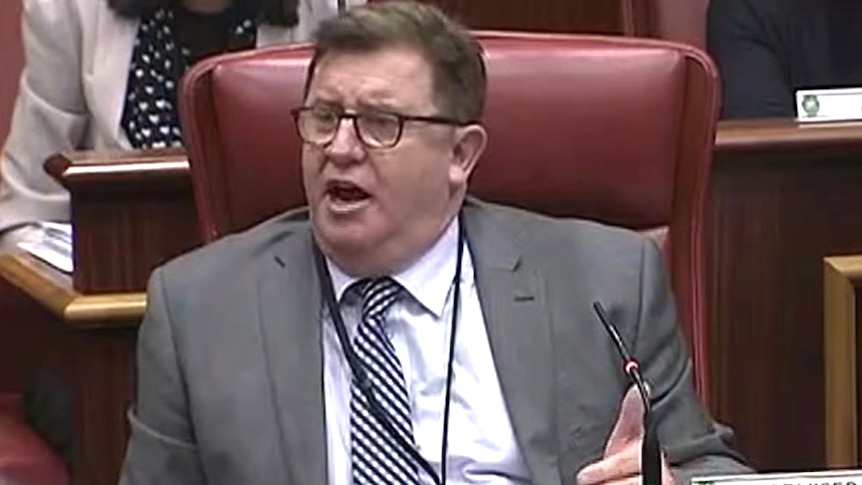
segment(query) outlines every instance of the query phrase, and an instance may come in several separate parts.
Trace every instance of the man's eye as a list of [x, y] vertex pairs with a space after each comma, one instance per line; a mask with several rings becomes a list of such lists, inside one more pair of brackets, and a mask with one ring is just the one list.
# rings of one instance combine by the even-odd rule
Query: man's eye
[[321, 121], [331, 121], [338, 118], [338, 113], [333, 110], [325, 109], [316, 109], [312, 111], [312, 115], [317, 119]]

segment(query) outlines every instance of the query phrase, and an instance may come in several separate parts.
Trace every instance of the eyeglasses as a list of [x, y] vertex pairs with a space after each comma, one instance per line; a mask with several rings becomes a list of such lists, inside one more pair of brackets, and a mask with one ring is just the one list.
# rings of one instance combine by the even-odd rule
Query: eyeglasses
[[304, 142], [317, 146], [326, 146], [334, 140], [343, 119], [351, 120], [357, 137], [367, 148], [392, 148], [401, 140], [405, 123], [413, 121], [418, 122], [464, 126], [476, 123], [472, 121], [466, 122], [450, 118], [434, 116], [420, 116], [404, 115], [381, 111], [353, 113], [346, 113], [342, 108], [316, 105], [291, 109], [300, 136]]

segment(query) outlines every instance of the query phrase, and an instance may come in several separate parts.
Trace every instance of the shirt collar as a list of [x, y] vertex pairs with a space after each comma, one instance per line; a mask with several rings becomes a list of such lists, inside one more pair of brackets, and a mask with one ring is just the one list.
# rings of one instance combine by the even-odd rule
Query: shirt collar
[[[438, 318], [442, 315], [448, 295], [455, 275], [458, 246], [458, 218], [455, 217], [435, 244], [416, 262], [398, 274], [392, 275], [393, 279], [408, 291], [424, 308]], [[336, 298], [340, 302], [345, 291], [354, 283], [360, 279], [346, 274], [328, 258], [325, 259], [331, 276]], [[467, 248], [464, 248], [465, 263], [467, 263]]]

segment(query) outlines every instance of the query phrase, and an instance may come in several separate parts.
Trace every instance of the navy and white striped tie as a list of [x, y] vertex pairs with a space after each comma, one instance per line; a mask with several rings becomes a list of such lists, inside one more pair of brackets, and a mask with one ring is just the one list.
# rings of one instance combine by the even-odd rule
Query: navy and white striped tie
[[[415, 443], [413, 434], [409, 400], [401, 365], [394, 348], [385, 331], [385, 313], [398, 298], [402, 289], [392, 278], [381, 278], [364, 282], [362, 288], [362, 318], [354, 338], [354, 348], [368, 374], [373, 393], [395, 430], [411, 447]], [[351, 385], [351, 410], [352, 476], [354, 485], [415, 485], [419, 483], [417, 465], [408, 453], [373, 415], [365, 397], [354, 379]]]

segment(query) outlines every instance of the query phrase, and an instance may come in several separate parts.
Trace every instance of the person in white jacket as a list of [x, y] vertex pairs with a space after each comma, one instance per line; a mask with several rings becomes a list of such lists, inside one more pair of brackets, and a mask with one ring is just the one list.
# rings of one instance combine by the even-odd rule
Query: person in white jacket
[[[12, 250], [18, 240], [25, 239], [37, 221], [69, 221], [69, 194], [43, 170], [43, 162], [51, 155], [60, 151], [138, 149], [180, 146], [182, 142], [176, 108], [176, 89], [183, 72], [196, 61], [213, 54], [285, 42], [305, 41], [320, 21], [337, 13], [337, 0], [24, 0], [23, 35], [26, 62], [9, 132], [0, 159], [0, 252]], [[348, 0], [347, 5], [366, 3], [362, 0]]]
[[[69, 221], [69, 197], [65, 189], [44, 172], [43, 163], [49, 156], [60, 151], [144, 149], [182, 145], [176, 106], [176, 92], [180, 77], [193, 62], [216, 53], [286, 42], [307, 41], [320, 21], [337, 13], [337, 0], [23, 0], [23, 39], [26, 60], [8, 137], [0, 155], [0, 253], [15, 250], [18, 242], [36, 232], [35, 223], [42, 221]], [[70, 461], [71, 457], [71, 425], [66, 392], [54, 380], [30, 383], [25, 402], [29, 423]], [[348, 6], [366, 2], [362, 0], [348, 0]]]

